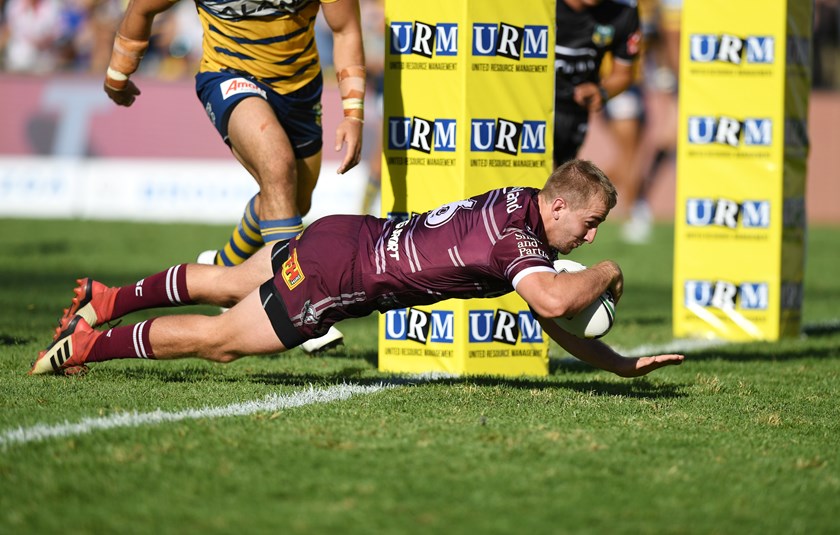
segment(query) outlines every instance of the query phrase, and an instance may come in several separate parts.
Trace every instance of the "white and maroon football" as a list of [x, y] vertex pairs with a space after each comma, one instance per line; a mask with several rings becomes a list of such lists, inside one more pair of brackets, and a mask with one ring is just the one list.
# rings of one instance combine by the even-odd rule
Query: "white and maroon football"
[[[609, 332], [613, 325], [615, 316], [615, 302], [610, 292], [605, 292], [585, 309], [573, 317], [559, 317], [553, 319], [561, 328], [574, 335], [581, 338], [600, 338]], [[559, 259], [554, 262], [554, 269], [559, 272], [574, 272], [583, 270], [587, 267], [575, 261], [564, 259]]]

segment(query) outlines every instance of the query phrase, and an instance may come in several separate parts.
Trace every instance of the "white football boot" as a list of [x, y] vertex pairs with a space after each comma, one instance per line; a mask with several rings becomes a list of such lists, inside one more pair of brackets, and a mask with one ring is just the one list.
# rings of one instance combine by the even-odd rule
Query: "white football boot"
[[331, 326], [326, 334], [320, 337], [308, 340], [302, 343], [300, 347], [308, 354], [313, 354], [333, 348], [343, 344], [343, 335], [338, 329], [333, 326]]

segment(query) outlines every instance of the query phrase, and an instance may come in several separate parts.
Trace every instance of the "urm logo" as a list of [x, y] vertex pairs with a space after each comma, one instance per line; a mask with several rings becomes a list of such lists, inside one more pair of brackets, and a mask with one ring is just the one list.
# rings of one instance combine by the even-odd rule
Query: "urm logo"
[[520, 123], [500, 118], [498, 119], [471, 119], [470, 148], [472, 152], [500, 152], [516, 156], [519, 152], [526, 153], [545, 153], [546, 122], [542, 121], [524, 121]]
[[744, 39], [733, 35], [693, 34], [690, 38], [689, 52], [691, 61], [701, 63], [706, 63], [717, 61], [739, 65], [744, 61], [749, 64], [770, 64], [774, 62], [775, 54], [775, 41], [773, 37], [765, 36], [749, 36]]
[[385, 317], [385, 340], [411, 340], [425, 345], [428, 341], [438, 343], [454, 343], [454, 313], [450, 311], [432, 311], [431, 313], [411, 308], [387, 311]]
[[770, 201], [745, 201], [741, 204], [729, 199], [689, 198], [686, 203], [686, 223], [690, 226], [704, 227], [709, 226], [720, 226], [735, 229], [740, 218], [744, 228], [768, 228], [770, 224]]
[[704, 116], [691, 116], [688, 120], [688, 143], [701, 145], [710, 144], [722, 144], [737, 147], [740, 143], [743, 136], [743, 144], [747, 146], [769, 146], [772, 141], [772, 135], [773, 125], [771, 120], [766, 118], [748, 118], [741, 121], [734, 118], [722, 116], [717, 118]]
[[764, 310], [768, 309], [769, 291], [767, 283], [742, 283], [738, 286], [730, 282], [724, 281], [707, 281], [687, 280], [684, 285], [686, 306], [697, 306], [715, 308], [726, 310], [732, 310], [736, 308], [736, 304], [740, 304], [740, 308], [746, 310]]
[[548, 54], [548, 26], [528, 25], [521, 27], [503, 23], [497, 24], [473, 23], [473, 35], [472, 55], [477, 56], [500, 56], [515, 60], [519, 60], [523, 58], [546, 59]]
[[405, 150], [414, 149], [428, 154], [433, 150], [437, 152], [454, 152], [456, 148], [456, 120], [439, 118], [432, 120], [415, 117], [389, 117], [387, 123], [388, 148], [394, 150]]
[[500, 342], [514, 345], [521, 338], [522, 343], [541, 343], [543, 339], [541, 326], [529, 311], [522, 311], [515, 313], [500, 309], [498, 310], [472, 310], [468, 312], [469, 330], [469, 342], [474, 343]]
[[454, 23], [438, 23], [434, 25], [417, 21], [413, 22], [390, 22], [391, 38], [390, 51], [392, 55], [407, 55], [414, 54], [429, 58], [436, 56], [457, 56], [458, 50], [458, 25]]

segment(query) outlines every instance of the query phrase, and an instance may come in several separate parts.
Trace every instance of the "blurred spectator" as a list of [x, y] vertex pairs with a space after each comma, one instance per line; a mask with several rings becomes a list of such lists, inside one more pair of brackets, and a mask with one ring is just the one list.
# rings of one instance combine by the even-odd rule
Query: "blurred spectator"
[[382, 142], [383, 129], [382, 124], [383, 117], [385, 42], [385, 13], [383, 0], [364, 0], [361, 2], [362, 26], [366, 55], [367, 93], [373, 100], [373, 110], [368, 108], [365, 139], [370, 141], [366, 144], [365, 156], [368, 167], [368, 178], [359, 213], [380, 216], [380, 210], [376, 202], [379, 197], [381, 186]]
[[61, 66], [67, 70], [98, 72], [107, 67], [117, 23], [121, 14], [122, 6], [119, 0], [63, 0], [63, 32], [60, 38], [64, 60]]
[[[633, 66], [639, 55], [641, 40], [638, 9], [635, 3], [615, 0], [558, 0], [556, 4], [555, 81], [555, 93], [553, 158], [555, 167], [577, 156], [587, 134], [590, 114], [600, 111], [609, 99], [621, 93], [629, 87], [633, 80]], [[601, 70], [602, 62], [606, 53], [612, 56], [609, 70], [604, 76]]]
[[4, 25], [0, 39], [4, 53], [4, 69], [11, 72], [46, 73], [54, 71], [61, 63], [59, 39], [62, 34], [62, 8], [58, 0], [7, 0], [5, 7]]
[[200, 20], [195, 14], [195, 5], [191, 2], [180, 2], [171, 9], [161, 14], [156, 18], [152, 43], [153, 51], [158, 57], [155, 63], [144, 61], [145, 69], [155, 69], [160, 78], [168, 80], [191, 78], [197, 73], [202, 55], [202, 42], [203, 32]]
[[[630, 165], [622, 164], [620, 175], [625, 175], [623, 195], [625, 206], [629, 211], [622, 230], [622, 238], [629, 243], [644, 243], [648, 241], [652, 228], [653, 216], [648, 197], [654, 183], [663, 165], [674, 160], [676, 148], [677, 109], [680, 33], [682, 0], [639, 1], [645, 44], [642, 66], [641, 104], [644, 108], [639, 115], [639, 131], [634, 131], [631, 126], [624, 125], [625, 134], [617, 136], [624, 158], [631, 152], [633, 156], [629, 158]], [[658, 121], [648, 121], [649, 106], [653, 99], [658, 100]], [[655, 131], [647, 127], [653, 124], [658, 126]]]
[[816, 0], [815, 5], [813, 40], [814, 47], [813, 54], [813, 87], [823, 89], [831, 88], [836, 89], [840, 88], [840, 0]]
[[[640, 168], [640, 156], [644, 130], [647, 125], [645, 64], [650, 61], [650, 44], [655, 41], [659, 9], [659, 0], [639, 0], [637, 4], [639, 16], [639, 26], [642, 37], [639, 58], [633, 64], [633, 82], [627, 89], [607, 101], [603, 109], [603, 117], [618, 150], [612, 169], [608, 171], [619, 192], [619, 214], [627, 219], [623, 230], [626, 242], [643, 243], [648, 239], [652, 225], [651, 212], [643, 196], [639, 196], [643, 178]], [[612, 68], [612, 56], [609, 52], [605, 57], [602, 66], [602, 75], [605, 76]]]

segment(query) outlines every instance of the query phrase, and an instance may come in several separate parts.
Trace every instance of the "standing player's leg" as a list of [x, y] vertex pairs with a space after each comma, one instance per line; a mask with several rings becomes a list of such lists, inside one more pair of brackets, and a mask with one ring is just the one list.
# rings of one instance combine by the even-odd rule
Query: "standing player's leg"
[[322, 152], [318, 151], [316, 154], [303, 158], [297, 159], [297, 207], [301, 216], [306, 216], [311, 209], [313, 192], [317, 184], [320, 173], [322, 161]]
[[229, 266], [242, 263], [263, 244], [289, 239], [302, 230], [302, 221], [298, 205], [298, 166], [290, 138], [277, 118], [269, 102], [260, 97], [249, 97], [244, 99], [231, 111], [227, 126], [228, 140], [234, 155], [256, 180], [260, 191], [249, 203], [245, 210], [242, 220], [226, 245], [219, 253], [215, 263]]

